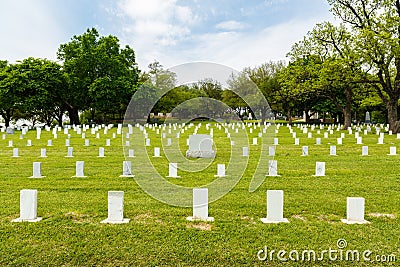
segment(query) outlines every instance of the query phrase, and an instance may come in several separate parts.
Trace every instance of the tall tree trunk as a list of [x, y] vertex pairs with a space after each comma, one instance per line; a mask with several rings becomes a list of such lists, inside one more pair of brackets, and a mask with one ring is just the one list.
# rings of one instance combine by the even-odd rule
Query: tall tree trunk
[[11, 110], [7, 110], [1, 114], [4, 119], [5, 123], [5, 126], [6, 128], [10, 126], [11, 118], [11, 112], [12, 114]]
[[288, 124], [291, 125], [292, 123], [292, 110], [290, 109], [289, 108], [287, 112], [288, 120]]
[[95, 108], [92, 108], [91, 113], [91, 118], [94, 123], [95, 120], [95, 115], [96, 111]]
[[348, 129], [346, 128], [351, 127], [351, 120], [352, 116], [351, 112], [352, 102], [353, 92], [351, 88], [347, 87], [345, 90], [346, 100], [346, 104], [344, 108], [342, 110], [344, 117], [344, 122], [343, 129]]
[[351, 108], [345, 107], [347, 108], [343, 109], [344, 122], [343, 126], [343, 130], [347, 130], [350, 126], [351, 128]]
[[310, 116], [308, 110], [305, 111], [306, 116], [305, 123], [309, 123], [310, 121]]
[[70, 120], [70, 124], [73, 125], [80, 125], [78, 110], [77, 108], [69, 108], [71, 107], [67, 108], [68, 113]]
[[266, 117], [267, 107], [263, 106], [261, 109], [261, 122], [264, 123], [266, 119]]
[[5, 123], [5, 127], [9, 127], [10, 125], [11, 118], [7, 116], [4, 117]]
[[400, 127], [398, 119], [398, 98], [392, 97], [387, 101], [386, 105], [388, 116], [389, 129], [395, 133], [399, 133], [400, 131]]

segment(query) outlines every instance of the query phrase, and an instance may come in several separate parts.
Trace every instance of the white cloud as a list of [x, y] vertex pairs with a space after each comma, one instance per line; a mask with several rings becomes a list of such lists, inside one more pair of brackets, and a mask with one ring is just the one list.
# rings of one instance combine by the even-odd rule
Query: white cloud
[[[331, 18], [327, 10], [313, 17], [302, 17], [290, 18], [284, 23], [276, 24], [254, 32], [250, 23], [257, 23], [257, 29], [260, 22], [267, 26], [269, 20], [244, 23], [236, 19], [225, 17], [226, 20], [216, 24], [209, 24], [214, 17], [210, 9], [199, 17], [195, 12], [199, 12], [195, 5], [185, 7], [176, 0], [120, 0], [119, 8], [125, 18], [128, 18], [129, 23], [124, 25], [124, 34], [123, 41], [132, 45], [136, 52], [139, 65], [141, 69], [146, 69], [147, 65], [155, 60], [157, 60], [166, 67], [171, 67], [179, 64], [196, 61], [208, 61], [223, 64], [239, 70], [245, 67], [258, 65], [271, 60], [284, 60], [292, 45], [303, 38], [310, 29], [317, 23]], [[286, 0], [274, 0], [273, 3], [279, 3], [286, 2]], [[267, 1], [262, 4], [270, 5], [272, 1]], [[234, 18], [235, 14], [231, 14], [231, 18]]]
[[158, 60], [166, 66], [171, 66], [192, 61], [204, 61], [213, 62], [226, 65], [240, 71], [245, 67], [252, 67], [260, 65], [271, 60], [276, 61], [286, 59], [286, 55], [290, 50], [294, 43], [300, 41], [315, 24], [321, 20], [314, 18], [304, 20], [296, 19], [280, 24], [265, 28], [258, 32], [228, 32], [206, 33], [192, 37], [195, 41], [196, 45], [189, 50], [176, 52], [172, 52], [165, 54], [159, 54]]
[[124, 25], [124, 35], [122, 38], [126, 43], [130, 43], [137, 52], [137, 60], [143, 69], [151, 62], [155, 60], [161, 60], [166, 47], [171, 47], [175, 46], [188, 37], [191, 33], [191, 26], [195, 24], [199, 19], [192, 11], [191, 7], [179, 5], [176, 0], [121, 0], [118, 5], [120, 14], [126, 19], [126, 25]]
[[38, 1], [24, 0], [11, 0], [7, 1], [2, 1], [2, 6], [0, 10], [0, 34], [2, 37], [0, 40], [0, 59], [4, 59], [13, 62], [32, 56], [42, 58], [55, 59], [57, 50], [62, 39], [63, 42], [62, 34], [57, 22], [52, 13], [47, 7]]
[[246, 24], [233, 20], [228, 20], [230, 21], [225, 21], [218, 24], [216, 26], [217, 29], [229, 31], [241, 30], [245, 28], [246, 28]]

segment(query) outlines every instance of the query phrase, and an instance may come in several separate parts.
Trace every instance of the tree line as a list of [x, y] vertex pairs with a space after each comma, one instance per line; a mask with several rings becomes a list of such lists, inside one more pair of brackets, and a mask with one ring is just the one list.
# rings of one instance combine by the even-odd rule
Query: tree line
[[[191, 85], [177, 86], [175, 74], [163, 69], [159, 62], [150, 63], [148, 72], [140, 71], [136, 62], [134, 50], [128, 46], [122, 48], [116, 36], [100, 36], [96, 29], [89, 29], [82, 35], [73, 37], [68, 43], [60, 45], [57, 54], [57, 63], [44, 59], [29, 58], [11, 65], [6, 61], [0, 61], [0, 114], [7, 125], [13, 120], [24, 118], [36, 122], [52, 123], [55, 119], [61, 126], [63, 115], [67, 113], [71, 124], [79, 124], [84, 119], [107, 121], [121, 120], [132, 96], [140, 86], [146, 86], [146, 92], [150, 95], [164, 86], [174, 88], [161, 98], [153, 109], [154, 113], [169, 113], [176, 107], [187, 100], [202, 97], [209, 97], [223, 102], [230, 106], [231, 110], [243, 117], [255, 112], [259, 113], [264, 120], [270, 111], [275, 115], [281, 113], [285, 114], [290, 124], [293, 117], [306, 115], [306, 120], [310, 121], [310, 115], [317, 112], [327, 121], [339, 121], [347, 128], [353, 120], [362, 121], [366, 111], [371, 111], [372, 121], [389, 123], [392, 132], [400, 132], [398, 107], [400, 95], [400, 0], [327, 0], [338, 23], [324, 22], [318, 24], [308, 32], [304, 39], [294, 44], [288, 54], [288, 63], [282, 61], [268, 62], [256, 67], [243, 69], [241, 73], [230, 80], [228, 86], [246, 93], [246, 87], [242, 86], [245, 79], [250, 80], [258, 87], [269, 103], [269, 107], [262, 105], [257, 106], [257, 110], [250, 110], [249, 105], [233, 91], [224, 89], [217, 81], [205, 80]], [[224, 116], [225, 110], [214, 110], [209, 107], [205, 109], [217, 116]], [[174, 110], [184, 114], [185, 110]]]
[[140, 72], [136, 63], [134, 50], [128, 46], [121, 48], [117, 36], [100, 36], [97, 30], [93, 28], [88, 30], [83, 34], [72, 38], [70, 42], [60, 45], [57, 54], [58, 63], [47, 59], [29, 58], [11, 65], [6, 61], [0, 61], [0, 113], [7, 127], [12, 120], [25, 119], [32, 121], [32, 123], [43, 122], [50, 126], [54, 119], [62, 126], [63, 115], [67, 113], [71, 124], [80, 124], [79, 112], [86, 112], [89, 118], [94, 119], [100, 115], [106, 120], [116, 116], [122, 117], [131, 97], [138, 85]]

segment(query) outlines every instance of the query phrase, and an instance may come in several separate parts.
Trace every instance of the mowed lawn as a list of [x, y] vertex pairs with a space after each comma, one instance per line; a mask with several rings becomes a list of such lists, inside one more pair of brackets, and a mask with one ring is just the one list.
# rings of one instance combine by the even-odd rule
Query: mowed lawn
[[[312, 131], [313, 135], [310, 139], [298, 127], [292, 126], [300, 140], [300, 146], [296, 146], [287, 126], [281, 126], [277, 134], [272, 134], [268, 145], [272, 145], [272, 137], [279, 138], [275, 158], [278, 162], [278, 177], [268, 177], [255, 192], [249, 193], [250, 183], [260, 157], [261, 137], [258, 145], [251, 145], [253, 136], [257, 138], [260, 128], [246, 127], [249, 134], [250, 157], [243, 177], [231, 191], [220, 199], [209, 204], [209, 215], [215, 218], [214, 223], [188, 222], [185, 217], [193, 215], [191, 207], [175, 207], [160, 202], [147, 194], [139, 187], [134, 178], [120, 178], [124, 158], [122, 134], [112, 138], [117, 128], [113, 128], [105, 135], [101, 128], [99, 140], [88, 129], [86, 136], [91, 146], [85, 147], [81, 136], [70, 130], [74, 158], [67, 158], [66, 136], [62, 131], [58, 132], [58, 138], [54, 139], [52, 133], [43, 130], [40, 141], [36, 139], [36, 130], [31, 130], [21, 140], [19, 131], [0, 140], [0, 266], [190, 266], [300, 266], [306, 264], [316, 266], [356, 266], [397, 265], [400, 260], [400, 156], [388, 156], [390, 146], [396, 146], [400, 154], [400, 139], [386, 133], [383, 146], [377, 144], [378, 136], [373, 132], [366, 135], [360, 132], [364, 145], [369, 145], [369, 156], [361, 156], [361, 145], [356, 145], [356, 139], [346, 131], [336, 131], [326, 139], [323, 135], [328, 126], [317, 134], [318, 127]], [[336, 250], [338, 239], [344, 239], [348, 242], [345, 250], [372, 251], [370, 260], [377, 260], [376, 256], [397, 255], [397, 261], [381, 263], [361, 261], [330, 261], [328, 256], [319, 261], [282, 262], [277, 259], [276, 254], [279, 250], [292, 251], [315, 250], [318, 258], [322, 250]], [[209, 167], [200, 172], [178, 172], [182, 178], [170, 182], [191, 187], [205, 186], [213, 180], [217, 163], [228, 163], [230, 156], [230, 142], [225, 133], [213, 125], [217, 157]], [[12, 223], [11, 220], [19, 217], [19, 192], [23, 189], [38, 189], [38, 216], [44, 219], [37, 223]], [[284, 216], [291, 223], [285, 224], [263, 224], [260, 219], [266, 216], [266, 192], [270, 189], [284, 190]], [[122, 225], [107, 225], [99, 223], [107, 217], [107, 193], [111, 190], [120, 190], [125, 192], [124, 216], [131, 219], [130, 223]], [[371, 224], [357, 225], [348, 225], [341, 222], [346, 216], [346, 197], [365, 197], [365, 218]], [[151, 158], [153, 165], [165, 177], [168, 173], [168, 161], [161, 150], [162, 158]], [[162, 145], [160, 136], [152, 129], [146, 129], [152, 142], [147, 152], [152, 155], [153, 147]], [[85, 161], [85, 178], [72, 178], [75, 173], [75, 163], [78, 159]], [[266, 247], [275, 251], [273, 260], [259, 261], [257, 253]], [[31, 179], [33, 162], [42, 162], [43, 179]], [[316, 161], [326, 162], [326, 177], [314, 177]], [[139, 155], [131, 160], [135, 176], [140, 177], [143, 163]], [[337, 145], [337, 156], [329, 156], [329, 149], [343, 132], [346, 136], [342, 145]], [[193, 127], [182, 133], [179, 141], [181, 153], [185, 153], [187, 136], [193, 133]], [[12, 147], [7, 147], [10, 140], [19, 148], [20, 158], [12, 158]], [[309, 156], [301, 157], [302, 145], [309, 145]], [[105, 148], [105, 158], [97, 158], [99, 146]], [[47, 158], [40, 158], [40, 148], [47, 148]], [[204, 121], [198, 133], [208, 133]], [[106, 138], [111, 138], [111, 147], [105, 147]], [[322, 145], [316, 145], [315, 137], [321, 137]], [[47, 147], [47, 139], [53, 139], [53, 147]], [[178, 141], [173, 132], [170, 136], [173, 143]], [[26, 147], [28, 138], [32, 140], [32, 147]], [[133, 133], [142, 135], [137, 127]], [[268, 131], [276, 131], [272, 126]]]

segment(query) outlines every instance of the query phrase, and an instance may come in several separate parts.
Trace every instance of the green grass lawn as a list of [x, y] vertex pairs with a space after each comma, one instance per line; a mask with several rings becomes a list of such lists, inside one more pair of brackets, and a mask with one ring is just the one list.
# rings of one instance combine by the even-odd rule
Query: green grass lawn
[[[342, 131], [336, 131], [327, 138], [323, 138], [324, 129], [317, 135], [317, 128], [310, 139], [297, 128], [293, 128], [300, 140], [300, 146], [296, 146], [287, 126], [282, 126], [276, 135], [279, 139], [275, 158], [278, 162], [279, 177], [268, 177], [255, 192], [249, 193], [249, 187], [260, 157], [261, 145], [251, 145], [252, 138], [257, 136], [261, 129], [255, 129], [249, 136], [250, 157], [242, 159], [247, 168], [239, 170], [239, 164], [227, 170], [227, 174], [233, 177], [243, 171], [244, 175], [233, 189], [221, 198], [209, 204], [209, 215], [216, 219], [213, 223], [189, 222], [185, 219], [192, 214], [192, 208], [171, 206], [161, 202], [144, 192], [133, 178], [120, 178], [124, 157], [121, 134], [113, 139], [116, 128], [111, 129], [105, 136], [100, 129], [101, 139], [96, 139], [89, 130], [85, 133], [90, 141], [90, 147], [84, 147], [84, 139], [71, 130], [71, 145], [74, 149], [74, 158], [66, 158], [65, 136], [61, 130], [54, 140], [51, 132], [42, 131], [42, 138], [36, 141], [36, 131], [29, 131], [23, 139], [19, 138], [20, 132], [0, 140], [0, 238], [0, 266], [54, 266], [281, 266], [311, 265], [316, 266], [384, 266], [388, 265], [397, 266], [400, 259], [400, 222], [399, 218], [400, 196], [400, 156], [388, 156], [390, 146], [396, 146], [400, 152], [400, 139], [385, 134], [385, 145], [377, 145], [378, 136], [372, 133], [365, 136], [361, 133], [364, 145], [369, 145], [369, 156], [361, 157], [361, 145], [356, 145], [355, 138], [347, 133], [342, 145], [337, 145], [337, 156], [329, 156], [329, 145], [336, 145], [336, 139]], [[327, 255], [323, 261], [280, 262], [276, 256], [278, 250], [292, 251], [314, 250], [318, 253], [324, 250], [337, 249], [336, 241], [342, 238], [348, 242], [347, 249], [361, 251], [372, 250], [371, 259], [375, 261], [375, 255], [397, 255], [397, 262], [329, 261]], [[220, 130], [213, 125], [217, 157], [213, 162], [193, 160], [193, 164], [209, 166], [200, 172], [179, 171], [180, 179], [168, 179], [171, 183], [188, 187], [206, 186], [215, 180], [217, 163], [228, 163], [233, 154], [242, 149], [231, 149], [229, 138], [225, 138], [224, 127]], [[44, 219], [37, 223], [12, 223], [11, 220], [19, 217], [19, 192], [23, 189], [38, 189], [38, 215]], [[266, 217], [266, 192], [270, 189], [284, 190], [284, 215], [291, 223], [271, 225], [261, 223], [260, 218]], [[131, 219], [130, 223], [122, 225], [107, 225], [99, 223], [107, 217], [107, 191], [120, 190], [125, 192], [124, 216]], [[345, 225], [339, 220], [346, 217], [346, 197], [365, 197], [365, 218], [371, 224], [359, 225]], [[137, 157], [131, 159], [134, 176], [139, 179], [149, 175], [149, 168], [146, 164], [144, 150], [139, 148], [143, 139], [139, 129], [134, 128], [134, 136], [129, 139]], [[168, 160], [161, 150], [162, 159], [149, 157], [153, 166], [162, 177], [168, 175]], [[152, 145], [146, 148], [151, 157], [154, 146], [161, 146], [161, 138], [153, 129], [147, 129]], [[257, 253], [266, 246], [275, 252], [274, 261], [259, 261]], [[32, 172], [32, 162], [42, 162], [43, 179], [30, 179]], [[85, 161], [85, 178], [72, 178], [75, 173], [75, 163], [78, 159]], [[326, 162], [326, 177], [314, 177], [316, 161]], [[180, 153], [186, 153], [186, 139], [193, 131], [194, 126], [183, 133], [179, 141]], [[13, 140], [14, 146], [19, 148], [20, 158], [12, 158], [12, 148], [7, 147], [9, 140]], [[309, 157], [300, 157], [302, 145], [309, 145]], [[105, 158], [97, 158], [99, 146], [105, 148]], [[40, 158], [40, 148], [47, 148], [47, 158]], [[204, 122], [198, 133], [208, 133]], [[111, 139], [111, 147], [105, 147], [106, 137]], [[270, 134], [270, 138], [264, 138], [271, 146], [274, 135]], [[316, 136], [322, 139], [322, 145], [315, 145]], [[53, 139], [53, 147], [46, 147], [48, 139]], [[25, 146], [28, 139], [32, 140], [33, 147]], [[167, 135], [176, 143], [175, 133]], [[180, 156], [175, 149], [173, 156]]]

